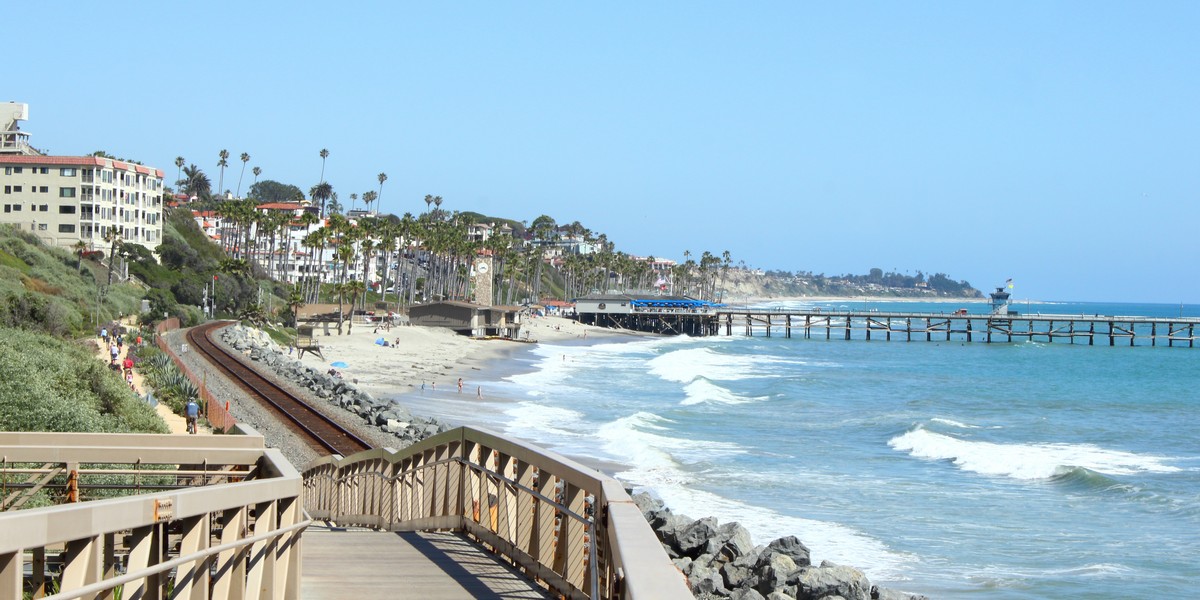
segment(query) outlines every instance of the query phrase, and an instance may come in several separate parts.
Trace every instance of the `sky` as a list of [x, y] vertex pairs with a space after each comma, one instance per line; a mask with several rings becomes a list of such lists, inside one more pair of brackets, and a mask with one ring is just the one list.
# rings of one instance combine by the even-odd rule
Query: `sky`
[[248, 189], [254, 165], [268, 178], [307, 190], [321, 179], [320, 149], [329, 149], [323, 175], [348, 207], [350, 194], [379, 189], [377, 173], [387, 172], [380, 211], [421, 213], [427, 193], [444, 197], [442, 208], [531, 221], [543, 214], [605, 234], [624, 252], [683, 260], [683, 253], [730, 252], [734, 262], [761, 269], [835, 274], [883, 271], [942, 273], [986, 291], [1013, 277], [1015, 299], [1200, 303], [1200, 40], [1200, 2], [622, 2], [116, 2], [101, 3], [26, 3], [4, 34], [9, 51], [0, 100], [29, 103], [31, 144], [59, 156], [102, 150], [161, 168], [173, 183], [176, 155], [201, 167], [218, 186], [220, 149], [231, 152], [223, 188], [237, 189], [243, 151], [251, 155], [241, 188]]

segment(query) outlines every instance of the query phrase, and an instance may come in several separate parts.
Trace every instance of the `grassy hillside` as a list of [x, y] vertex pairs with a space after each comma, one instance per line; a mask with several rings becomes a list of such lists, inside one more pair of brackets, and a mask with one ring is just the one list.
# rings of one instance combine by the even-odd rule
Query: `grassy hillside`
[[121, 381], [119, 376], [79, 343], [57, 339], [46, 335], [12, 329], [0, 328], [0, 430], [13, 431], [168, 432], [166, 425], [152, 408], [143, 402]]

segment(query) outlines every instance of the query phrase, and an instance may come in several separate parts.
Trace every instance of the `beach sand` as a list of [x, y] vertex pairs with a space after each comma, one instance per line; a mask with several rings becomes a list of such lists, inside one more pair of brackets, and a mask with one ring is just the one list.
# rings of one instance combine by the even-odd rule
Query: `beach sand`
[[[355, 325], [349, 335], [316, 333], [316, 341], [321, 345], [324, 358], [306, 353], [301, 362], [326, 372], [334, 362], [342, 362], [348, 366], [338, 369], [346, 379], [377, 398], [394, 397], [421, 390], [423, 384], [430, 391], [457, 391], [457, 382], [460, 377], [464, 379], [463, 394], [477, 395], [478, 382], [471, 378], [484, 368], [496, 368], [498, 363], [512, 357], [515, 352], [528, 347], [525, 343], [501, 340], [479, 340], [461, 336], [447, 329], [409, 326], [392, 327], [389, 331], [369, 325]], [[542, 343], [568, 342], [577, 340], [614, 341], [648, 335], [584, 325], [565, 318], [555, 317], [524, 318], [522, 324], [522, 339], [527, 331], [530, 339]], [[376, 340], [383, 338], [390, 346], [377, 345]], [[427, 416], [442, 417], [435, 413]]]

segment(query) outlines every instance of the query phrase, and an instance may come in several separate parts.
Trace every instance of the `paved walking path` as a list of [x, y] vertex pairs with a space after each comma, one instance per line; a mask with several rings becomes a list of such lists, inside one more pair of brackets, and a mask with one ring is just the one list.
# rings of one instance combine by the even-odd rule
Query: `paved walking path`
[[304, 600], [389, 598], [430, 600], [475, 598], [490, 599], [548, 599], [553, 597], [497, 557], [457, 533], [415, 532], [382, 532], [367, 530], [346, 530], [314, 525], [307, 529], [302, 537], [303, 558], [301, 596]]

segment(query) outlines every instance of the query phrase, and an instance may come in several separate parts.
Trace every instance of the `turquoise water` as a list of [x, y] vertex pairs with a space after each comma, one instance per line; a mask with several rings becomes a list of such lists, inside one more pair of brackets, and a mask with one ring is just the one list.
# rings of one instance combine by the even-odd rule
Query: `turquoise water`
[[[613, 344], [538, 346], [522, 359], [528, 371], [485, 385], [490, 395], [509, 399], [481, 410], [479, 404], [442, 396], [421, 408], [530, 439], [569, 455], [590, 456], [617, 463], [617, 476], [636, 487], [652, 490], [678, 512], [742, 522], [761, 544], [783, 535], [797, 535], [812, 549], [814, 558], [859, 566], [877, 583], [941, 598], [1190, 597], [1200, 579], [1200, 407], [1200, 348], [1135, 348], [1035, 342], [995, 344], [733, 337], [660, 338]], [[1200, 307], [1171, 305], [1017, 304], [1022, 312], [1171, 316], [1200, 314]], [[820, 303], [825, 308], [950, 311], [957, 306], [872, 303]]]

